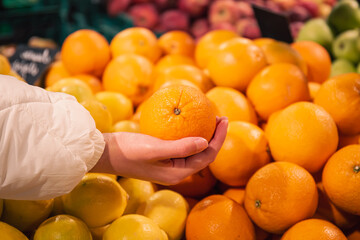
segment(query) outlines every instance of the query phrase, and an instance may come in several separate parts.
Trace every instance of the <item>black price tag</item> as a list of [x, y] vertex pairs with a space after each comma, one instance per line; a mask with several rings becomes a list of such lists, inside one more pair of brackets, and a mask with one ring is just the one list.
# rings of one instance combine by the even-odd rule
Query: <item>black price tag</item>
[[262, 37], [271, 38], [280, 41], [289, 43], [293, 43], [293, 38], [291, 34], [289, 23], [287, 16], [272, 11], [265, 8], [254, 5], [252, 5], [253, 10], [262, 34]]
[[42, 75], [46, 71], [49, 66], [54, 60], [57, 51], [56, 49], [42, 48], [35, 48], [29, 47], [25, 45], [19, 45], [16, 49], [16, 51], [13, 56], [11, 56], [9, 60], [11, 64], [12, 69], [25, 79], [28, 83], [32, 85], [36, 85], [36, 81], [39, 80]]

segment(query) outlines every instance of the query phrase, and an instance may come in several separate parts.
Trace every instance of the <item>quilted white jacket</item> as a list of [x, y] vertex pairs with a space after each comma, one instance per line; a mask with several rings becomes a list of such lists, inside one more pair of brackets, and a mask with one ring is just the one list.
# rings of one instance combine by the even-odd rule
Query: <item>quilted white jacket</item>
[[102, 155], [105, 145], [102, 134], [96, 129], [94, 121], [88, 111], [79, 104], [74, 97], [66, 94], [49, 92], [39, 87], [35, 87], [8, 76], [0, 75], [0, 198], [7, 199], [24, 199], [28, 200], [47, 199], [62, 195], [71, 191], [88, 171], [95, 165]]

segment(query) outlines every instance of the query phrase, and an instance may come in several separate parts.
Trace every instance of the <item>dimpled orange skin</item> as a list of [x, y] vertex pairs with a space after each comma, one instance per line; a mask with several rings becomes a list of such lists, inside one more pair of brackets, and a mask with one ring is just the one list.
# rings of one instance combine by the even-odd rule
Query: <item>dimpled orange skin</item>
[[280, 234], [297, 222], [313, 216], [316, 210], [318, 201], [318, 194], [315, 182], [310, 173], [303, 168], [293, 163], [285, 162], [274, 162], [267, 165], [257, 171], [250, 179], [246, 187], [244, 206], [253, 222], [263, 229], [271, 233]]
[[353, 144], [355, 145], [350, 145], [343, 148], [338, 151], [329, 159], [324, 168], [322, 177], [322, 181], [325, 191], [329, 198], [336, 206], [345, 211], [352, 214], [356, 215], [360, 215], [360, 196], [359, 192], [360, 186], [360, 144]]
[[201, 91], [191, 87], [185, 86], [175, 86], [161, 89], [156, 92], [148, 99], [146, 101], [142, 107], [140, 118], [140, 128], [142, 133], [146, 134], [166, 140], [174, 140], [186, 137], [202, 137], [209, 141], [212, 137], [216, 127], [216, 118], [215, 111], [211, 103]]
[[309, 219], [299, 222], [293, 226], [282, 236], [281, 240], [348, 240], [344, 234], [338, 227], [331, 223], [327, 221], [318, 219]]

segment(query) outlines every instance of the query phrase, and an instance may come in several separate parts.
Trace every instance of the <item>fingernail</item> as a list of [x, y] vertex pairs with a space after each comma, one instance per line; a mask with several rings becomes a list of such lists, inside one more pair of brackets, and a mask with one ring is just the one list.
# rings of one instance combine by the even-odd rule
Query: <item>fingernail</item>
[[198, 138], [200, 139], [196, 139], [194, 142], [196, 145], [197, 150], [202, 150], [206, 148], [207, 148], [208, 144], [207, 140], [203, 138]]

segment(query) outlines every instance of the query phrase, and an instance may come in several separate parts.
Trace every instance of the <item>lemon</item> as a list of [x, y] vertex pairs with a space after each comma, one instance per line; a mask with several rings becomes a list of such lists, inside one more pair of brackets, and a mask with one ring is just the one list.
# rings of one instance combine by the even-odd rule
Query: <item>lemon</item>
[[123, 120], [118, 122], [113, 125], [112, 130], [114, 132], [129, 132], [140, 133], [140, 127], [139, 123], [136, 122], [131, 120]]
[[77, 218], [72, 216], [66, 215], [58, 215], [48, 219], [41, 224], [36, 231], [34, 236], [34, 240], [92, 240], [91, 234], [88, 228], [84, 222]]
[[104, 233], [103, 240], [117, 240], [121, 239], [132, 240], [169, 240], [165, 232], [152, 220], [144, 216], [139, 215], [135, 214], [126, 215], [121, 217], [114, 221]]
[[94, 98], [94, 96], [90, 87], [84, 82], [80, 80], [75, 78], [69, 77], [70, 78], [65, 78], [60, 80], [56, 82], [52, 85], [46, 88], [46, 90], [56, 92], [61, 92], [69, 94], [75, 97], [80, 103], [86, 100]]
[[35, 229], [49, 216], [53, 208], [54, 199], [46, 200], [26, 201], [28, 200], [10, 200], [4, 199], [4, 207], [2, 216], [1, 220], [6, 223], [10, 224], [19, 230], [23, 232], [29, 232]]
[[112, 118], [110, 113], [106, 106], [104, 105], [100, 102], [95, 99], [88, 99], [80, 103], [90, 112], [90, 113], [94, 120], [97, 128], [100, 131], [104, 133], [107, 132], [111, 132], [112, 124]]
[[171, 190], [160, 190], [151, 195], [146, 202], [140, 205], [136, 213], [143, 215], [151, 219], [161, 227], [167, 234], [170, 240], [180, 240], [182, 237], [184, 232], [186, 220], [189, 209], [188, 204], [184, 197], [178, 193]]
[[111, 225], [109, 224], [104, 226], [93, 228], [91, 228], [89, 229], [91, 233], [93, 240], [102, 240], [103, 238], [103, 236], [105, 232], [108, 228]]
[[0, 222], [0, 232], [1, 240], [28, 240], [28, 239], [22, 232], [15, 228], [3, 222]]
[[121, 216], [126, 208], [127, 200], [127, 194], [117, 181], [110, 177], [103, 174], [91, 173], [87, 173], [77, 186], [69, 193], [63, 196], [62, 197], [65, 212], [81, 219], [91, 228], [103, 226], [108, 224]]
[[103, 175], [113, 178], [111, 179], [117, 180], [117, 176], [113, 174], [101, 173], [98, 174], [103, 174]]
[[4, 56], [0, 54], [0, 74], [7, 75], [9, 74], [11, 70], [11, 66], [7, 58]]
[[157, 189], [156, 185], [150, 182], [132, 178], [122, 178], [117, 182], [119, 182], [121, 186], [122, 186], [129, 196], [128, 202], [125, 210], [124, 214], [128, 214], [135, 213], [140, 204], [144, 203]]
[[104, 104], [108, 109], [110, 111], [113, 121], [116, 122], [123, 120], [126, 120], [131, 118], [133, 114], [133, 105], [131, 100], [121, 93], [108, 91], [101, 91], [103, 92], [99, 92], [94, 96], [98, 99], [97, 100]]

